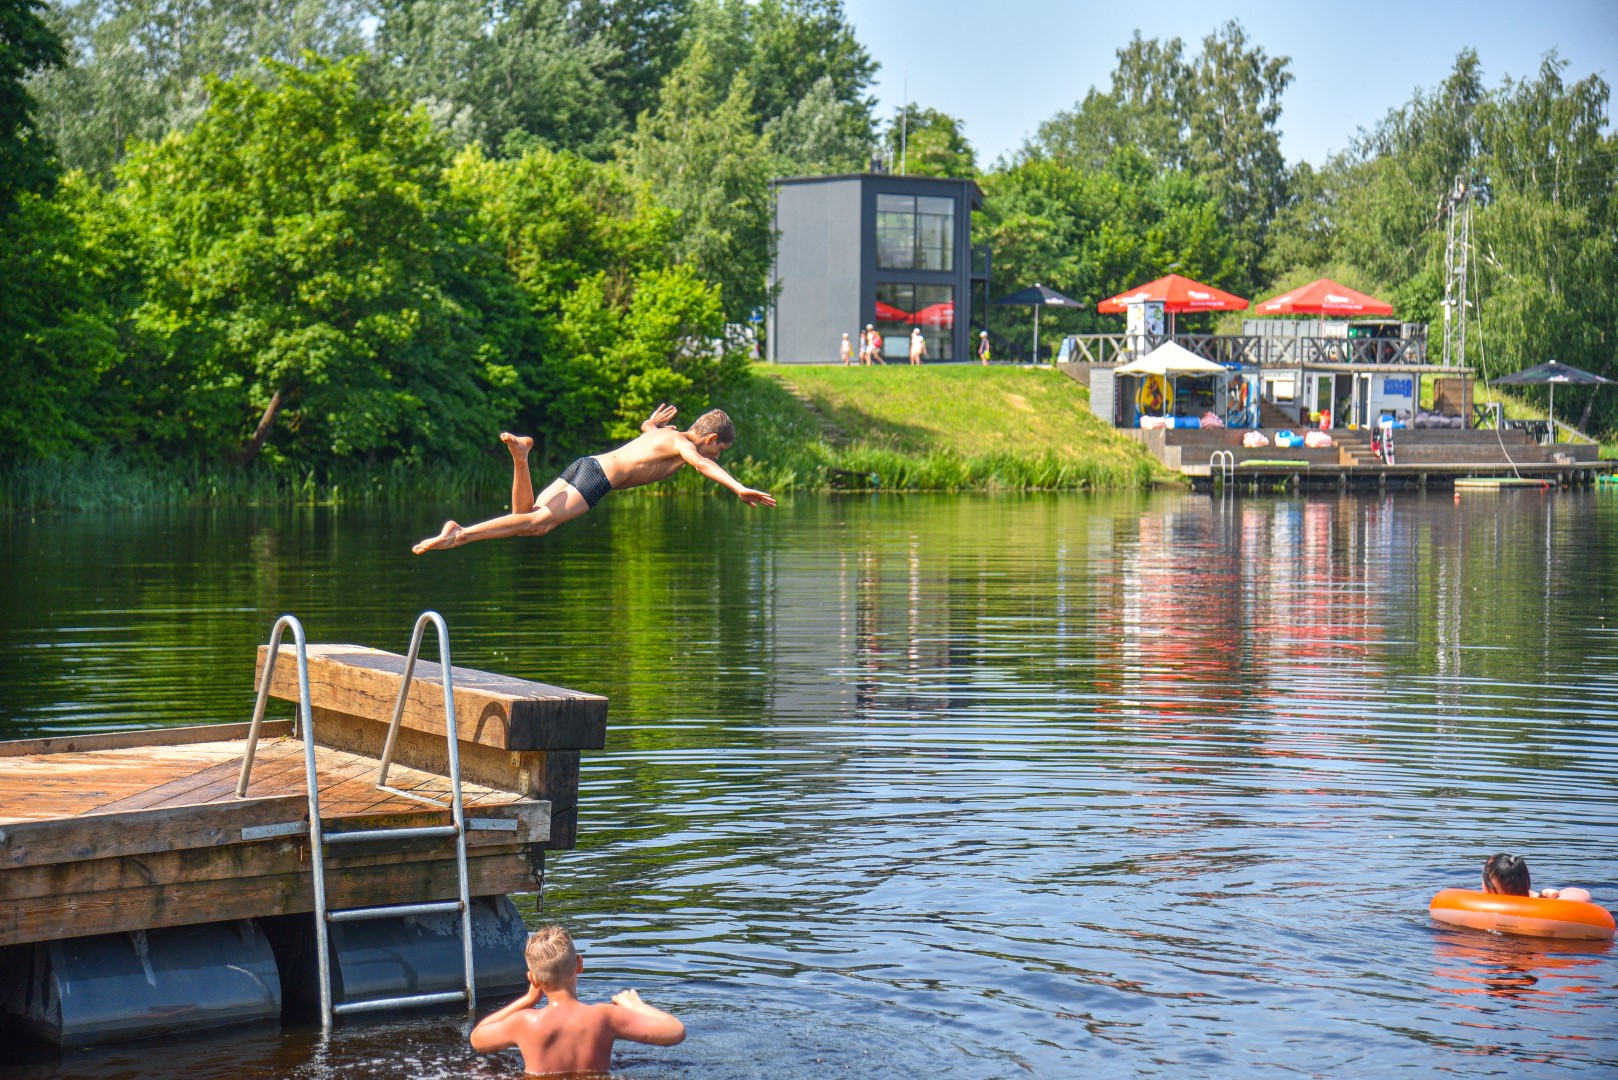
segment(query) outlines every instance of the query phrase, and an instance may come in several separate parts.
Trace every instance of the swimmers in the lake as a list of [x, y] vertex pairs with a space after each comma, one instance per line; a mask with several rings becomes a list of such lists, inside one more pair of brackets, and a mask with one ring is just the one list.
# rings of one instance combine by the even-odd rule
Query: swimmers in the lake
[[[633, 989], [616, 994], [610, 1003], [587, 1005], [577, 999], [577, 977], [584, 967], [566, 930], [551, 924], [530, 936], [525, 951], [530, 988], [522, 997], [478, 1023], [469, 1037], [473, 1048], [483, 1054], [515, 1047], [522, 1052], [525, 1073], [607, 1073], [614, 1041], [620, 1039], [660, 1046], [678, 1045], [685, 1037], [684, 1025], [673, 1016], [644, 1003]], [[542, 995], [548, 1000], [545, 1009], [533, 1008]]]
[[515, 536], [540, 536], [592, 509], [608, 492], [662, 481], [686, 464], [730, 490], [750, 506], [776, 506], [773, 496], [744, 486], [716, 463], [721, 452], [735, 443], [734, 425], [723, 411], [715, 409], [701, 415], [687, 432], [671, 427], [677, 409], [662, 403], [641, 426], [642, 435], [615, 450], [575, 460], [535, 498], [527, 461], [533, 438], [501, 433], [513, 461], [512, 513], [466, 527], [452, 520], [445, 522], [439, 534], [413, 545], [415, 554], [461, 546], [474, 541]]
[[1530, 876], [1525, 860], [1518, 856], [1502, 853], [1491, 856], [1485, 863], [1482, 876], [1484, 892], [1489, 893], [1587, 902], [1591, 902], [1591, 895], [1587, 890], [1580, 888], [1547, 889], [1536, 891], [1531, 888]]

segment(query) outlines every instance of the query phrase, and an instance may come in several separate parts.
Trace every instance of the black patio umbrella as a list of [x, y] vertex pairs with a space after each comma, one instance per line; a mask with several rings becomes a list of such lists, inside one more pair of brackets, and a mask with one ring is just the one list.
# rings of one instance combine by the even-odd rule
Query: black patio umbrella
[[1494, 380], [1496, 384], [1515, 385], [1547, 385], [1549, 389], [1549, 401], [1548, 414], [1554, 430], [1554, 391], [1557, 384], [1588, 385], [1618, 384], [1613, 380], [1551, 359], [1551, 361], [1518, 371]]
[[1056, 291], [1037, 283], [1032, 286], [992, 301], [996, 305], [1032, 306], [1035, 310], [1034, 331], [1034, 358], [1038, 361], [1039, 321], [1039, 311], [1044, 306], [1079, 308], [1086, 306]]

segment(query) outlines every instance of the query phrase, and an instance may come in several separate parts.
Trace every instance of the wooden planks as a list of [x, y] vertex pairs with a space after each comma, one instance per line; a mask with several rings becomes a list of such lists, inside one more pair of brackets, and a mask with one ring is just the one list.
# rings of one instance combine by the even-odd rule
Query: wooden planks
[[[453, 674], [459, 740], [509, 751], [603, 749], [608, 702], [604, 697], [455, 666]], [[402, 681], [406, 657], [351, 644], [308, 645], [311, 706], [386, 723], [391, 720]], [[419, 659], [412, 678], [402, 726], [444, 737], [445, 729], [441, 667]], [[275, 697], [296, 701], [298, 694], [295, 647], [282, 645], [270, 689]], [[255, 678], [261, 677], [268, 646], [260, 646]]]
[[[21, 822], [0, 826], [0, 868], [9, 869], [107, 859], [121, 856], [241, 843], [243, 828], [300, 820], [307, 817], [307, 800], [301, 794], [235, 801], [224, 805], [185, 806], [159, 810], [83, 815], [61, 819]], [[0, 896], [14, 879], [10, 873], [0, 873]]]
[[[0, 741], [0, 758], [32, 755], [119, 749], [147, 746], [175, 746], [187, 744], [226, 741], [245, 738], [251, 725], [245, 723], [235, 724], [215, 724], [56, 736], [21, 740]], [[292, 726], [290, 720], [264, 721], [261, 727], [261, 738], [273, 738], [291, 734]]]
[[[313, 911], [312, 877], [305, 867], [284, 872], [198, 880], [149, 880], [145, 883], [0, 902], [0, 945], [302, 912]], [[453, 859], [419, 860], [404, 865], [396, 861], [349, 866], [328, 875], [327, 894], [330, 907], [352, 907], [447, 899], [457, 896], [457, 868]], [[469, 885], [472, 895], [488, 895], [527, 890], [534, 887], [522, 849], [514, 847], [468, 858]]]

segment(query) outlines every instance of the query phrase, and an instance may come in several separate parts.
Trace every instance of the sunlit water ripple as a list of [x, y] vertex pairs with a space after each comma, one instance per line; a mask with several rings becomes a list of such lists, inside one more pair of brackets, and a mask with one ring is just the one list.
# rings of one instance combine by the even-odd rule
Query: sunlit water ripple
[[[0, 633], [0, 729], [13, 734], [238, 718], [250, 708], [251, 650], [281, 609], [300, 613], [314, 638], [400, 648], [414, 612], [432, 605], [450, 618], [457, 662], [606, 693], [613, 703], [607, 751], [585, 755], [580, 849], [551, 856], [543, 917], [563, 919], [585, 947], [587, 997], [631, 985], [687, 1021], [690, 1039], [672, 1050], [622, 1046], [615, 1061], [624, 1077], [1160, 1075], [1618, 1074], [1618, 964], [1613, 950], [1440, 930], [1424, 911], [1437, 888], [1473, 883], [1481, 858], [1499, 849], [1525, 854], [1540, 884], [1579, 883], [1618, 905], [1618, 617], [1618, 497], [1526, 494], [1311, 500], [1004, 498], [800, 499], [769, 515], [715, 500], [619, 499], [543, 541], [488, 544], [418, 560], [403, 553], [441, 514], [186, 514], [0, 525], [0, 597], [13, 615]], [[25, 1076], [516, 1076], [515, 1058], [476, 1058], [459, 1018], [442, 1015], [346, 1025], [327, 1043], [304, 1029], [38, 1057]]]

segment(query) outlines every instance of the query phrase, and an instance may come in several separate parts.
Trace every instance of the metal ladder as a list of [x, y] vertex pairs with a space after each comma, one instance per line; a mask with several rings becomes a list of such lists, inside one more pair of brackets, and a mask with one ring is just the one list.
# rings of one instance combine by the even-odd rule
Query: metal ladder
[[[476, 1006], [465, 818], [462, 797], [450, 651], [446, 623], [436, 611], [425, 611], [416, 621], [399, 694], [382, 755], [376, 785], [380, 789], [442, 807], [442, 802], [384, 787], [427, 622], [436, 626], [442, 671], [452, 817], [451, 825], [328, 832], [321, 823], [305, 640], [302, 624], [290, 614], [280, 617], [273, 628], [237, 789], [237, 797], [245, 797], [282, 634], [289, 625], [293, 630], [298, 668], [299, 716], [293, 731], [303, 739], [308, 800], [310, 851], [313, 874], [319, 984], [323, 1030], [330, 1030], [336, 1016], [368, 1011], [464, 1001], [469, 1012]], [[328, 923], [444, 913], [460, 912], [464, 984], [461, 990], [394, 996], [332, 1005]], [[458, 899], [452, 900], [330, 910], [326, 900], [324, 846], [445, 837], [455, 839], [458, 886]]]
[[1210, 480], [1217, 473], [1223, 485], [1229, 485], [1235, 478], [1235, 456], [1233, 451], [1221, 449], [1215, 451], [1210, 455], [1209, 464]]

